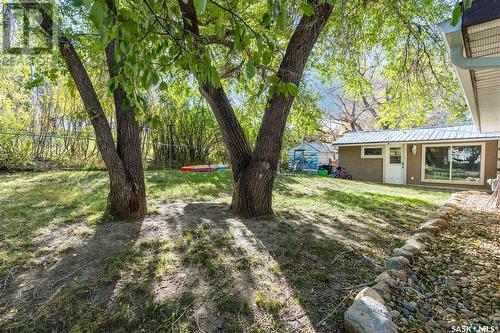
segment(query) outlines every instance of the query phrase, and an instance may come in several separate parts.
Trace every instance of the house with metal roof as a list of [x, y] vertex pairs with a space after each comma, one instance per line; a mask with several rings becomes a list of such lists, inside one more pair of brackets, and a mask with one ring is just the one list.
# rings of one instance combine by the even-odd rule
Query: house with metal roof
[[500, 132], [500, 0], [474, 0], [470, 8], [463, 10], [460, 22], [453, 27], [448, 20], [440, 24], [440, 28], [449, 51], [451, 61], [454, 66], [465, 96], [476, 127], [482, 132]]
[[396, 130], [350, 132], [334, 142], [333, 146], [338, 147], [338, 162], [340, 166], [345, 167], [355, 180], [437, 187], [489, 189], [488, 179], [494, 179], [500, 171], [500, 132], [494, 133], [482, 133], [473, 125], [456, 126], [424, 127]]
[[316, 173], [321, 165], [330, 165], [336, 158], [336, 154], [337, 148], [323, 143], [307, 142], [303, 142], [288, 150], [288, 167], [293, 170]]

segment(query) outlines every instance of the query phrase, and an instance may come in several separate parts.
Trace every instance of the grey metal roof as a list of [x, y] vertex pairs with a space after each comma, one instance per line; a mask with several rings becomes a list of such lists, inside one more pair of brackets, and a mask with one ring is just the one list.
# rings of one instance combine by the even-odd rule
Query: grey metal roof
[[319, 152], [331, 152], [333, 147], [328, 147], [328, 145], [320, 143], [310, 142], [303, 142], [291, 148], [290, 150], [294, 150], [298, 148], [302, 148], [304, 145], [308, 145], [309, 146], [313, 149], [318, 151]]
[[312, 142], [304, 142], [307, 144], [311, 146], [315, 149], [319, 151], [320, 152], [330, 152], [330, 151], [329, 147], [324, 144], [320, 144]]
[[385, 143], [426, 142], [441, 141], [463, 141], [479, 139], [500, 139], [500, 133], [480, 133], [474, 125], [463, 125], [459, 126], [435, 127], [421, 127], [409, 129], [377, 131], [371, 131], [349, 132], [339, 139], [333, 142], [333, 146], [362, 144]]

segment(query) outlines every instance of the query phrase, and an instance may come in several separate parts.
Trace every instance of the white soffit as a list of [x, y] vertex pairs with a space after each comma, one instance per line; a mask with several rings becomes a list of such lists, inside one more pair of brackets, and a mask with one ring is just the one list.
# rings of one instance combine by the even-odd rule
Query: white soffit
[[[497, 69], [478, 69], [470, 71], [470, 78], [473, 88], [474, 97], [476, 101], [477, 115], [475, 120], [482, 132], [500, 131], [500, 67]], [[463, 32], [466, 56], [470, 58], [475, 58], [496, 57], [500, 56], [500, 19], [496, 19], [491, 21], [468, 27]]]

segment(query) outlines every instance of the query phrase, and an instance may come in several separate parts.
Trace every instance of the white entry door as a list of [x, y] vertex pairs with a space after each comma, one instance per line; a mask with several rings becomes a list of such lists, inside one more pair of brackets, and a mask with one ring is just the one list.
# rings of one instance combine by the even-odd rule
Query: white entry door
[[393, 184], [405, 184], [405, 145], [389, 145], [386, 147], [385, 158], [385, 182]]

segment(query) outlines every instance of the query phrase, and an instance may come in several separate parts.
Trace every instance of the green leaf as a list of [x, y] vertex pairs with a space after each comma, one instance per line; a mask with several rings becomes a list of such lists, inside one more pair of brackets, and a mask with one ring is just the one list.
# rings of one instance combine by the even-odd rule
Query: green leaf
[[469, 9], [472, 5], [473, 0], [465, 0], [463, 1], [464, 7], [465, 9]]
[[256, 73], [256, 68], [253, 60], [251, 59], [250, 58], [246, 64], [246, 72], [248, 79], [252, 79], [255, 75]]
[[118, 83], [116, 79], [117, 78], [113, 78], [109, 79], [108, 83], [108, 87], [110, 91], [110, 92], [114, 92], [117, 88], [118, 87]]
[[216, 33], [217, 37], [222, 38], [224, 37], [224, 21], [222, 15], [219, 15], [216, 20]]
[[203, 14], [204, 10], [205, 11], [207, 3], [207, 0], [194, 0], [194, 4], [196, 12], [199, 15]]
[[262, 65], [266, 66], [269, 65], [269, 64], [271, 60], [271, 53], [268, 51], [263, 51], [261, 55], [261, 59]]
[[156, 85], [159, 81], [159, 76], [157, 71], [155, 69], [152, 73], [151, 78], [151, 82], [149, 82], [153, 85]]
[[77, 7], [81, 7], [83, 4], [83, 0], [73, 0], [71, 1], [73, 5], [73, 6]]
[[293, 96], [297, 96], [299, 91], [298, 86], [293, 83], [290, 82], [286, 84], [287, 89], [289, 93]]
[[121, 41], [119, 44], [120, 50], [124, 56], [125, 55], [127, 54], [127, 46], [125, 42]]
[[284, 29], [288, 28], [287, 27], [288, 19], [288, 10], [285, 1], [281, 1], [279, 4], [279, 5], [278, 9], [277, 7], [278, 13], [276, 20], [279, 28]]
[[461, 19], [462, 9], [461, 5], [459, 2], [455, 7], [452, 13], [452, 17], [451, 22], [450, 22], [452, 26], [456, 26], [460, 20]]
[[101, 0], [96, 0], [93, 4], [89, 14], [92, 21], [97, 28], [100, 28], [104, 22], [105, 19], [107, 15], [107, 8], [103, 1]]
[[168, 89], [168, 85], [167, 83], [162, 81], [159, 86], [160, 90], [165, 91]]
[[279, 13], [279, 14], [277, 17], [277, 22], [278, 26], [282, 29], [286, 29], [288, 20], [288, 13], [285, 9], [285, 11]]
[[155, 117], [151, 117], [151, 126], [154, 130], [155, 129], [159, 127], [161, 123], [161, 121], [158, 116], [153, 116]]
[[261, 26], [267, 29], [269, 29], [271, 25], [271, 18], [270, 14], [266, 12], [263, 16], [261, 20]]
[[310, 16], [314, 15], [315, 9], [314, 11], [314, 7], [310, 4], [306, 2], [302, 2], [299, 7], [299, 8], [303, 13], [306, 16]]
[[122, 22], [120, 26], [122, 34], [122, 38], [126, 41], [130, 41], [134, 35], [136, 30], [136, 27], [135, 22], [131, 21], [124, 21], [126, 22]]

